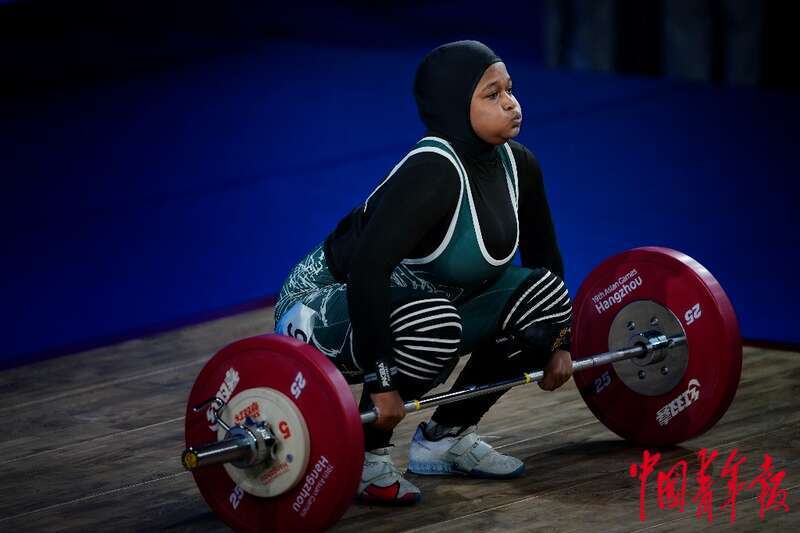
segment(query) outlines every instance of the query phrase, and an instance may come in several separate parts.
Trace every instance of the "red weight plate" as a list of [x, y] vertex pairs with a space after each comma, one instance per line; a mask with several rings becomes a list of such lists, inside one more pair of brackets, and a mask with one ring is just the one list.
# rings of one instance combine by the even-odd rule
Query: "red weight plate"
[[609, 350], [609, 329], [616, 314], [627, 305], [637, 300], [651, 300], [669, 309], [680, 321], [688, 339], [688, 360], [686, 370], [680, 382], [670, 391], [655, 397], [639, 394], [625, 385], [610, 364], [585, 370], [574, 375], [575, 382], [588, 406], [601, 422], [618, 435], [633, 442], [652, 445], [667, 445], [682, 442], [699, 435], [713, 426], [726, 411], [734, 397], [741, 373], [742, 349], [737, 319], [728, 297], [711, 273], [688, 255], [667, 248], [648, 247], [635, 249], [610, 257], [592, 271], [582, 284], [575, 299], [572, 345], [573, 358], [578, 359]]
[[201, 371], [190, 393], [186, 416], [186, 446], [190, 447], [216, 441], [218, 436], [210, 427], [205, 411], [194, 414], [192, 407], [214, 396], [231, 397], [247, 389], [265, 387], [280, 391], [293, 401], [304, 417], [310, 438], [310, 453], [306, 473], [294, 487], [276, 497], [262, 498], [239, 490], [221, 465], [202, 468], [194, 472], [195, 480], [203, 497], [220, 518], [237, 531], [318, 531], [329, 527], [339, 519], [351, 503], [360, 480], [364, 454], [363, 445], [363, 430], [358, 409], [349, 387], [341, 374], [326, 357], [310, 346], [285, 336], [267, 335], [237, 341], [218, 352]]

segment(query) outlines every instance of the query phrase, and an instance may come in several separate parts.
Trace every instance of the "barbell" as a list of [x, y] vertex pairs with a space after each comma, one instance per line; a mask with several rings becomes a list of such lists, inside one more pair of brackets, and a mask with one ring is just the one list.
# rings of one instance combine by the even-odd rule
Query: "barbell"
[[[214, 355], [201, 371], [190, 393], [186, 417], [186, 448], [181, 456], [184, 467], [192, 472], [203, 497], [221, 519], [238, 531], [313, 531], [328, 528], [346, 512], [358, 488], [364, 457], [362, 424], [376, 420], [376, 411], [360, 413], [347, 381], [328, 358], [314, 348], [288, 336], [264, 335], [233, 342]], [[696, 437], [714, 425], [729, 407], [738, 386], [742, 354], [738, 325], [731, 303], [718, 282], [705, 268], [685, 254], [666, 248], [647, 247], [627, 251], [605, 260], [584, 280], [573, 302], [572, 348], [574, 380], [585, 402], [599, 420], [622, 438], [645, 445], [670, 445]], [[505, 381], [475, 386], [405, 402], [405, 411], [411, 412], [540, 381], [544, 371], [536, 370]]]

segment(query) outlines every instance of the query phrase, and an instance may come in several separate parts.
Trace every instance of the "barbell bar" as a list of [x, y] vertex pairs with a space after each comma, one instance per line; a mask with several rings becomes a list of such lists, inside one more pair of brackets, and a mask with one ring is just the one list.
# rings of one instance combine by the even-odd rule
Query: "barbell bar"
[[[229, 436], [222, 440], [195, 447], [186, 448], [182, 455], [182, 464], [188, 470], [229, 462], [242, 467], [249, 467], [257, 464], [259, 454], [266, 462], [271, 455], [272, 448], [277, 442], [271, 429], [266, 428], [260, 432], [241, 426], [229, 427], [221, 418], [219, 413], [225, 405], [221, 399], [214, 397], [192, 408], [196, 413], [210, 403], [214, 403], [217, 423], [222, 424]], [[598, 366], [629, 359], [684, 345], [687, 338], [683, 335], [668, 337], [656, 331], [648, 331], [641, 335], [642, 341], [627, 348], [605, 352], [579, 360], [573, 361], [573, 373]], [[407, 414], [484, 395], [507, 390], [519, 386], [538, 382], [544, 377], [544, 370], [535, 370], [518, 378], [470, 387], [462, 390], [425, 397], [404, 403], [404, 409]], [[366, 424], [374, 422], [378, 417], [377, 408], [360, 413], [361, 423]], [[650, 364], [656, 364], [661, 358]]]

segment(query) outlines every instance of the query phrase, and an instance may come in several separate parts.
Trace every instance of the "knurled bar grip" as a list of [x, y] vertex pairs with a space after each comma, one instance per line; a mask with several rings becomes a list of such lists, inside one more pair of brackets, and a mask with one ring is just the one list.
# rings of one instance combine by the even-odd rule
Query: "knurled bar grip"
[[[544, 370], [539, 370], [523, 374], [523, 377], [479, 386], [475, 386], [459, 391], [445, 393], [407, 402], [403, 405], [405, 412], [410, 413], [437, 406], [456, 402], [475, 397], [506, 390], [520, 385], [524, 385], [540, 381], [544, 375]], [[573, 361], [573, 373], [590, 368], [645, 355], [655, 350], [674, 347], [686, 344], [686, 337], [682, 335], [668, 337], [662, 337], [658, 342], [646, 344], [642, 343], [628, 348], [597, 354], [586, 358]], [[377, 409], [373, 408], [372, 410], [361, 413], [361, 420], [364, 424], [374, 422], [378, 417]]]

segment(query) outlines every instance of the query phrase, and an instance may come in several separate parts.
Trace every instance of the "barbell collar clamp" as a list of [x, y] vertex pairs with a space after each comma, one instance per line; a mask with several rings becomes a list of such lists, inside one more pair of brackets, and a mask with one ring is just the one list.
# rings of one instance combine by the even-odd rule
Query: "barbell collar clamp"
[[236, 425], [228, 429], [224, 439], [198, 447], [190, 447], [184, 450], [182, 457], [182, 463], [184, 468], [191, 471], [200, 468], [220, 464], [229, 463], [238, 468], [248, 468], [257, 464], [268, 463], [274, 458], [274, 451], [277, 441], [274, 435], [266, 425], [246, 427]]

